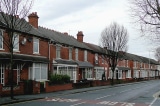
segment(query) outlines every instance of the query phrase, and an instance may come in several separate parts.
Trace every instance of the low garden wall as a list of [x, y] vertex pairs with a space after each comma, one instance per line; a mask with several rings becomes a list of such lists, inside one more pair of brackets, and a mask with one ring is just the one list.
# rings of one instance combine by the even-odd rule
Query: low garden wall
[[[14, 92], [14, 95], [24, 94], [24, 83], [23, 82], [19, 82], [19, 85], [15, 85], [13, 88]], [[3, 86], [1, 83], [0, 86], [0, 96], [9, 96], [10, 95], [10, 91], [11, 87], [9, 86]]]
[[45, 92], [52, 92], [65, 90], [69, 90], [73, 89], [72, 84], [73, 83], [64, 84], [60, 84], [50, 85], [48, 81], [46, 81], [45, 84]]

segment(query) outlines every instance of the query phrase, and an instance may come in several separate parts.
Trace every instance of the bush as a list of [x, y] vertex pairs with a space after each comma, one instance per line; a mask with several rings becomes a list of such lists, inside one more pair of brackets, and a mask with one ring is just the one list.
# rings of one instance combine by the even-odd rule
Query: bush
[[63, 84], [71, 82], [70, 81], [70, 77], [68, 75], [64, 75], [54, 74], [55, 75], [51, 75], [50, 78], [50, 84]]

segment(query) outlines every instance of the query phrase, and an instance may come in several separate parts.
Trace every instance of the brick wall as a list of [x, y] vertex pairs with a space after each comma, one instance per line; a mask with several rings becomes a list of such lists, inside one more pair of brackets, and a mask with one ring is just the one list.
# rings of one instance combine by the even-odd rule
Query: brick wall
[[[19, 85], [15, 87], [14, 88], [14, 95], [24, 94], [24, 83], [23, 82], [19, 82]], [[0, 96], [6, 96], [10, 95], [10, 87], [8, 87], [2, 86], [0, 83]]]
[[63, 59], [67, 59], [68, 61], [69, 57], [69, 51], [68, 47], [62, 47], [61, 50], [61, 58]]
[[49, 85], [48, 82], [45, 82], [46, 86], [45, 84], [46, 89], [45, 87], [45, 92], [52, 92], [64, 90], [69, 90], [73, 89], [72, 84], [73, 83], [59, 85]]

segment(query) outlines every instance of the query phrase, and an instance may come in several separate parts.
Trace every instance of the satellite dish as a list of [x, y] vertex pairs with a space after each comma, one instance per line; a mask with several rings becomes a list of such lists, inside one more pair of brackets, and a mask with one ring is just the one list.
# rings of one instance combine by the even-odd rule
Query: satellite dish
[[21, 43], [24, 45], [25, 45], [27, 40], [26, 40], [25, 36]]

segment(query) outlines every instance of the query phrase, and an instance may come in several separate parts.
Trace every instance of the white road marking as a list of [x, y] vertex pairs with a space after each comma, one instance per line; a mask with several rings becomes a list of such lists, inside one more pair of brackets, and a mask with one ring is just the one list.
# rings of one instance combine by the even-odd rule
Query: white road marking
[[152, 106], [157, 99], [156, 97], [150, 104], [149, 106]]
[[111, 96], [112, 95], [107, 95], [105, 96], [94, 99], [97, 100], [104, 98]]
[[71, 105], [69, 106], [75, 106], [86, 103], [87, 102], [82, 102], [80, 103], [79, 103]]

